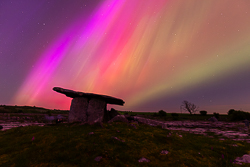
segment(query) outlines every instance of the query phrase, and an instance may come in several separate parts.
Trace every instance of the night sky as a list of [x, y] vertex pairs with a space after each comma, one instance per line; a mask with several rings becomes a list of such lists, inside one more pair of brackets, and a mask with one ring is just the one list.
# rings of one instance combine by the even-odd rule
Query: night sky
[[169, 112], [179, 112], [182, 101], [186, 100], [198, 105], [200, 110], [205, 110], [209, 113], [217, 112], [224, 113], [231, 109], [250, 111], [250, 1], [244, 0], [130, 0], [0, 0], [0, 104], [11, 105], [23, 105], [37, 106], [54, 109], [70, 109], [71, 98], [53, 91], [52, 88], [56, 86], [89, 93], [96, 93], [108, 95], [120, 98], [125, 101], [125, 106], [109, 106], [120, 110], [139, 111], [150, 111], [155, 112], [162, 110]]

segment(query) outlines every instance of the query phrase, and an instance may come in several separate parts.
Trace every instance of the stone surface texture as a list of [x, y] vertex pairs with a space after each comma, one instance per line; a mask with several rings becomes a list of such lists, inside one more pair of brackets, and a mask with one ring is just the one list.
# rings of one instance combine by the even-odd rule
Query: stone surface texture
[[87, 118], [87, 113], [89, 102], [88, 104], [88, 99], [83, 97], [75, 97], [77, 98], [73, 98], [71, 103], [69, 115], [68, 117], [69, 123], [76, 122], [86, 122], [88, 117]]
[[87, 120], [86, 120], [87, 122], [93, 124], [91, 123], [101, 122], [103, 121], [104, 113], [106, 110], [106, 102], [102, 100], [93, 98], [89, 101], [87, 112], [86, 114], [87, 116]]

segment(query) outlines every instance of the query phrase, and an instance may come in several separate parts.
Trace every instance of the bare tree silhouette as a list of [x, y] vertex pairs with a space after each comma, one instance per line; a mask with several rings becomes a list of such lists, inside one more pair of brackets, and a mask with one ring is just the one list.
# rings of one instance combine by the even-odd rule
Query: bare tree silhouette
[[184, 102], [183, 100], [181, 107], [180, 105], [181, 110], [184, 110], [190, 113], [190, 114], [194, 114], [197, 110], [198, 112], [198, 107], [196, 105], [185, 100]]

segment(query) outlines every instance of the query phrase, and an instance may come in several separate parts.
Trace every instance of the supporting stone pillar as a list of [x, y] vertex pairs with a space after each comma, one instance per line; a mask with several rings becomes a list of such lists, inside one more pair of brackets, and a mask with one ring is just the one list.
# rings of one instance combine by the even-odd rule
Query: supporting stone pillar
[[89, 100], [89, 102], [87, 112], [87, 122], [91, 124], [94, 123], [99, 122], [103, 122], [104, 114], [106, 109], [107, 103], [103, 100], [95, 98], [93, 98]]
[[71, 103], [70, 110], [68, 118], [69, 123], [76, 122], [86, 122], [87, 120], [87, 115], [88, 103], [88, 99], [83, 97], [76, 97], [74, 98], [73, 98]]

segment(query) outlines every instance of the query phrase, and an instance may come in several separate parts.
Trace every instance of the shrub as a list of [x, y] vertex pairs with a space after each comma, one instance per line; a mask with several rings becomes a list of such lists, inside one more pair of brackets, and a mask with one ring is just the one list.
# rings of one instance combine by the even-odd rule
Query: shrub
[[214, 117], [218, 119], [219, 117], [219, 113], [214, 112], [213, 115], [216, 116]]
[[174, 120], [178, 120], [178, 118], [179, 114], [177, 113], [171, 113], [171, 115], [173, 119]]
[[158, 112], [159, 116], [166, 116], [167, 115], [165, 111], [161, 110]]
[[171, 116], [174, 117], [178, 117], [180, 115], [177, 113], [171, 113]]
[[250, 119], [250, 113], [242, 111], [238, 111], [234, 110], [230, 115], [230, 120], [233, 121], [238, 121], [248, 119]]
[[228, 112], [228, 115], [234, 114], [232, 113], [236, 110], [233, 109], [230, 109]]
[[20, 109], [19, 108], [18, 113], [22, 113], [24, 112]]
[[207, 111], [200, 111], [200, 114], [203, 115], [207, 115]]

